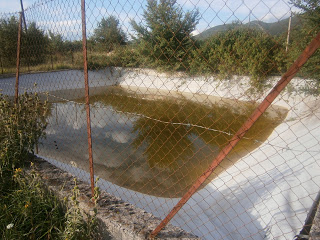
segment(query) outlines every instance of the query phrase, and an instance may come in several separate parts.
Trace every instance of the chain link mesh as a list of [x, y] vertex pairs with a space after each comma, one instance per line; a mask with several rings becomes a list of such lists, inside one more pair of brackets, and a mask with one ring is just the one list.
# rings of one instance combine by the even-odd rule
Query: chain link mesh
[[[261, 1], [195, 0], [104, 1], [90, 0], [86, 2], [86, 20], [93, 158], [95, 175], [100, 177], [99, 185], [107, 191], [163, 219], [204, 172], [218, 154], [230, 141], [232, 137], [319, 31], [319, 2], [310, 0], [289, 2], [284, 0]], [[319, 49], [268, 109], [220, 164], [200, 188], [173, 218], [171, 223], [204, 239], [291, 239], [302, 230], [308, 213], [319, 191], [320, 154], [319, 67]], [[81, 5], [79, 1], [69, 0], [40, 1], [25, 9], [24, 14], [26, 25], [22, 27], [19, 92], [36, 92], [50, 101], [46, 137], [38, 148], [37, 155], [89, 182], [88, 148], [83, 67]], [[19, 13], [0, 13], [1, 67], [0, 87], [3, 94], [14, 96]]]

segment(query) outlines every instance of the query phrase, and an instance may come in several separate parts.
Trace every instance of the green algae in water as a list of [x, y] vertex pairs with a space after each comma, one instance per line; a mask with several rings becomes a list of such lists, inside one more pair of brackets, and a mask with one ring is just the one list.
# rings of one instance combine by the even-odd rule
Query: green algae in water
[[[125, 188], [150, 195], [164, 197], [181, 197], [195, 181], [207, 168], [218, 153], [228, 142], [255, 109], [256, 105], [251, 103], [211, 97], [203, 95], [190, 95], [190, 97], [172, 92], [162, 92], [142, 94], [127, 91], [120, 87], [111, 87], [90, 98], [91, 107], [92, 129], [95, 174], [108, 181]], [[259, 119], [227, 157], [212, 174], [209, 181], [254, 149], [267, 139], [275, 127], [281, 123], [287, 114], [285, 108], [273, 107]], [[86, 134], [85, 116], [84, 105], [75, 107], [68, 106], [66, 118], [81, 115], [83, 124], [72, 129], [72, 135], [68, 136], [68, 131], [57, 128], [51, 127], [54, 134], [50, 135], [48, 140], [65, 141], [66, 148], [60, 151], [65, 155], [72, 155], [72, 162], [79, 162], [78, 167], [88, 170], [86, 160], [82, 157], [86, 155], [86, 149], [75, 145], [72, 139], [78, 139], [81, 143], [85, 142]], [[56, 108], [65, 109], [69, 103], [57, 103]], [[79, 99], [78, 103], [83, 103], [84, 99]], [[201, 103], [197, 99], [205, 99]], [[60, 119], [62, 114], [56, 114]]]
[[[257, 105], [250, 103], [221, 99], [211, 104], [202, 104], [183, 98], [171, 97], [167, 95], [162, 96], [151, 94], [147, 95], [130, 93], [120, 88], [111, 88], [105, 93], [92, 98], [93, 102], [112, 107], [114, 111], [135, 118], [131, 131], [133, 137], [129, 144], [128, 148], [133, 149], [132, 154], [139, 153], [130, 164], [123, 168], [115, 169], [107, 180], [124, 187], [140, 192], [152, 195], [166, 197], [181, 197], [194, 182], [207, 168], [219, 151], [224, 147], [253, 111]], [[212, 175], [210, 181], [220, 172], [232, 165], [241, 157], [253, 150], [266, 140], [276, 126], [282, 122], [286, 115], [286, 110], [280, 108], [264, 114], [261, 117], [235, 148]], [[140, 165], [140, 171], [136, 168]]]

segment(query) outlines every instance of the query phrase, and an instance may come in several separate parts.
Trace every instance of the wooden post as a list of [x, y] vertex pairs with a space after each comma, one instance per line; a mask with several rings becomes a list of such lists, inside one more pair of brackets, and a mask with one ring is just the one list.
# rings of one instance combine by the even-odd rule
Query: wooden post
[[[23, 0], [20, 0], [21, 10], [23, 23], [24, 23], [25, 32], [27, 33], [27, 28], [25, 16], [23, 4]], [[29, 58], [30, 57], [26, 56], [27, 60], [27, 64], [28, 72], [30, 72], [30, 67]]]
[[286, 52], [288, 52], [288, 48], [290, 39], [291, 26], [292, 16], [292, 12], [290, 12], [290, 14], [288, 26], [287, 40], [286, 43]]

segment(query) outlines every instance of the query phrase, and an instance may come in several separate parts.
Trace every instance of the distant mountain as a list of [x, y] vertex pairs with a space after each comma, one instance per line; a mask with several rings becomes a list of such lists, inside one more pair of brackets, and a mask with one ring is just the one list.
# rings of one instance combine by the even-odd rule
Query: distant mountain
[[[199, 40], [204, 40], [220, 32], [222, 32], [236, 28], [242, 26], [262, 30], [267, 33], [274, 36], [278, 36], [284, 34], [286, 34], [288, 29], [289, 18], [287, 18], [280, 21], [272, 23], [268, 23], [261, 21], [251, 21], [250, 23], [244, 24], [238, 24], [234, 23], [221, 25], [210, 28], [195, 36], [194, 37]], [[292, 19], [291, 23], [292, 29], [298, 27], [300, 23], [301, 25], [301, 19], [297, 16], [293, 16]]]

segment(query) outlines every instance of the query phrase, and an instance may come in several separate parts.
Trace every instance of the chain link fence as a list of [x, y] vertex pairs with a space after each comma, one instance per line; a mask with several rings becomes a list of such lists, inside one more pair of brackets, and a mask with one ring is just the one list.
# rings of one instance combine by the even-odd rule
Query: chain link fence
[[[19, 92], [36, 92], [50, 103], [50, 109], [47, 118], [46, 136], [37, 147], [37, 154], [48, 161], [92, 183], [94, 175], [100, 177], [99, 186], [108, 192], [143, 209], [164, 220], [150, 236], [155, 236], [168, 221], [204, 239], [292, 239], [299, 234], [308, 235], [311, 227], [304, 224], [319, 191], [320, 183], [319, 145], [320, 137], [319, 85], [320, 75], [319, 35], [320, 7], [317, 1], [254, 0], [246, 1], [213, 0], [209, 1], [198, 0], [100, 1], [50, 0], [37, 2], [20, 13], [0, 14], [0, 42], [1, 71], [0, 86], [3, 94], [13, 96]], [[20, 25], [21, 48], [16, 47]], [[299, 57], [310, 43], [303, 56]]]

